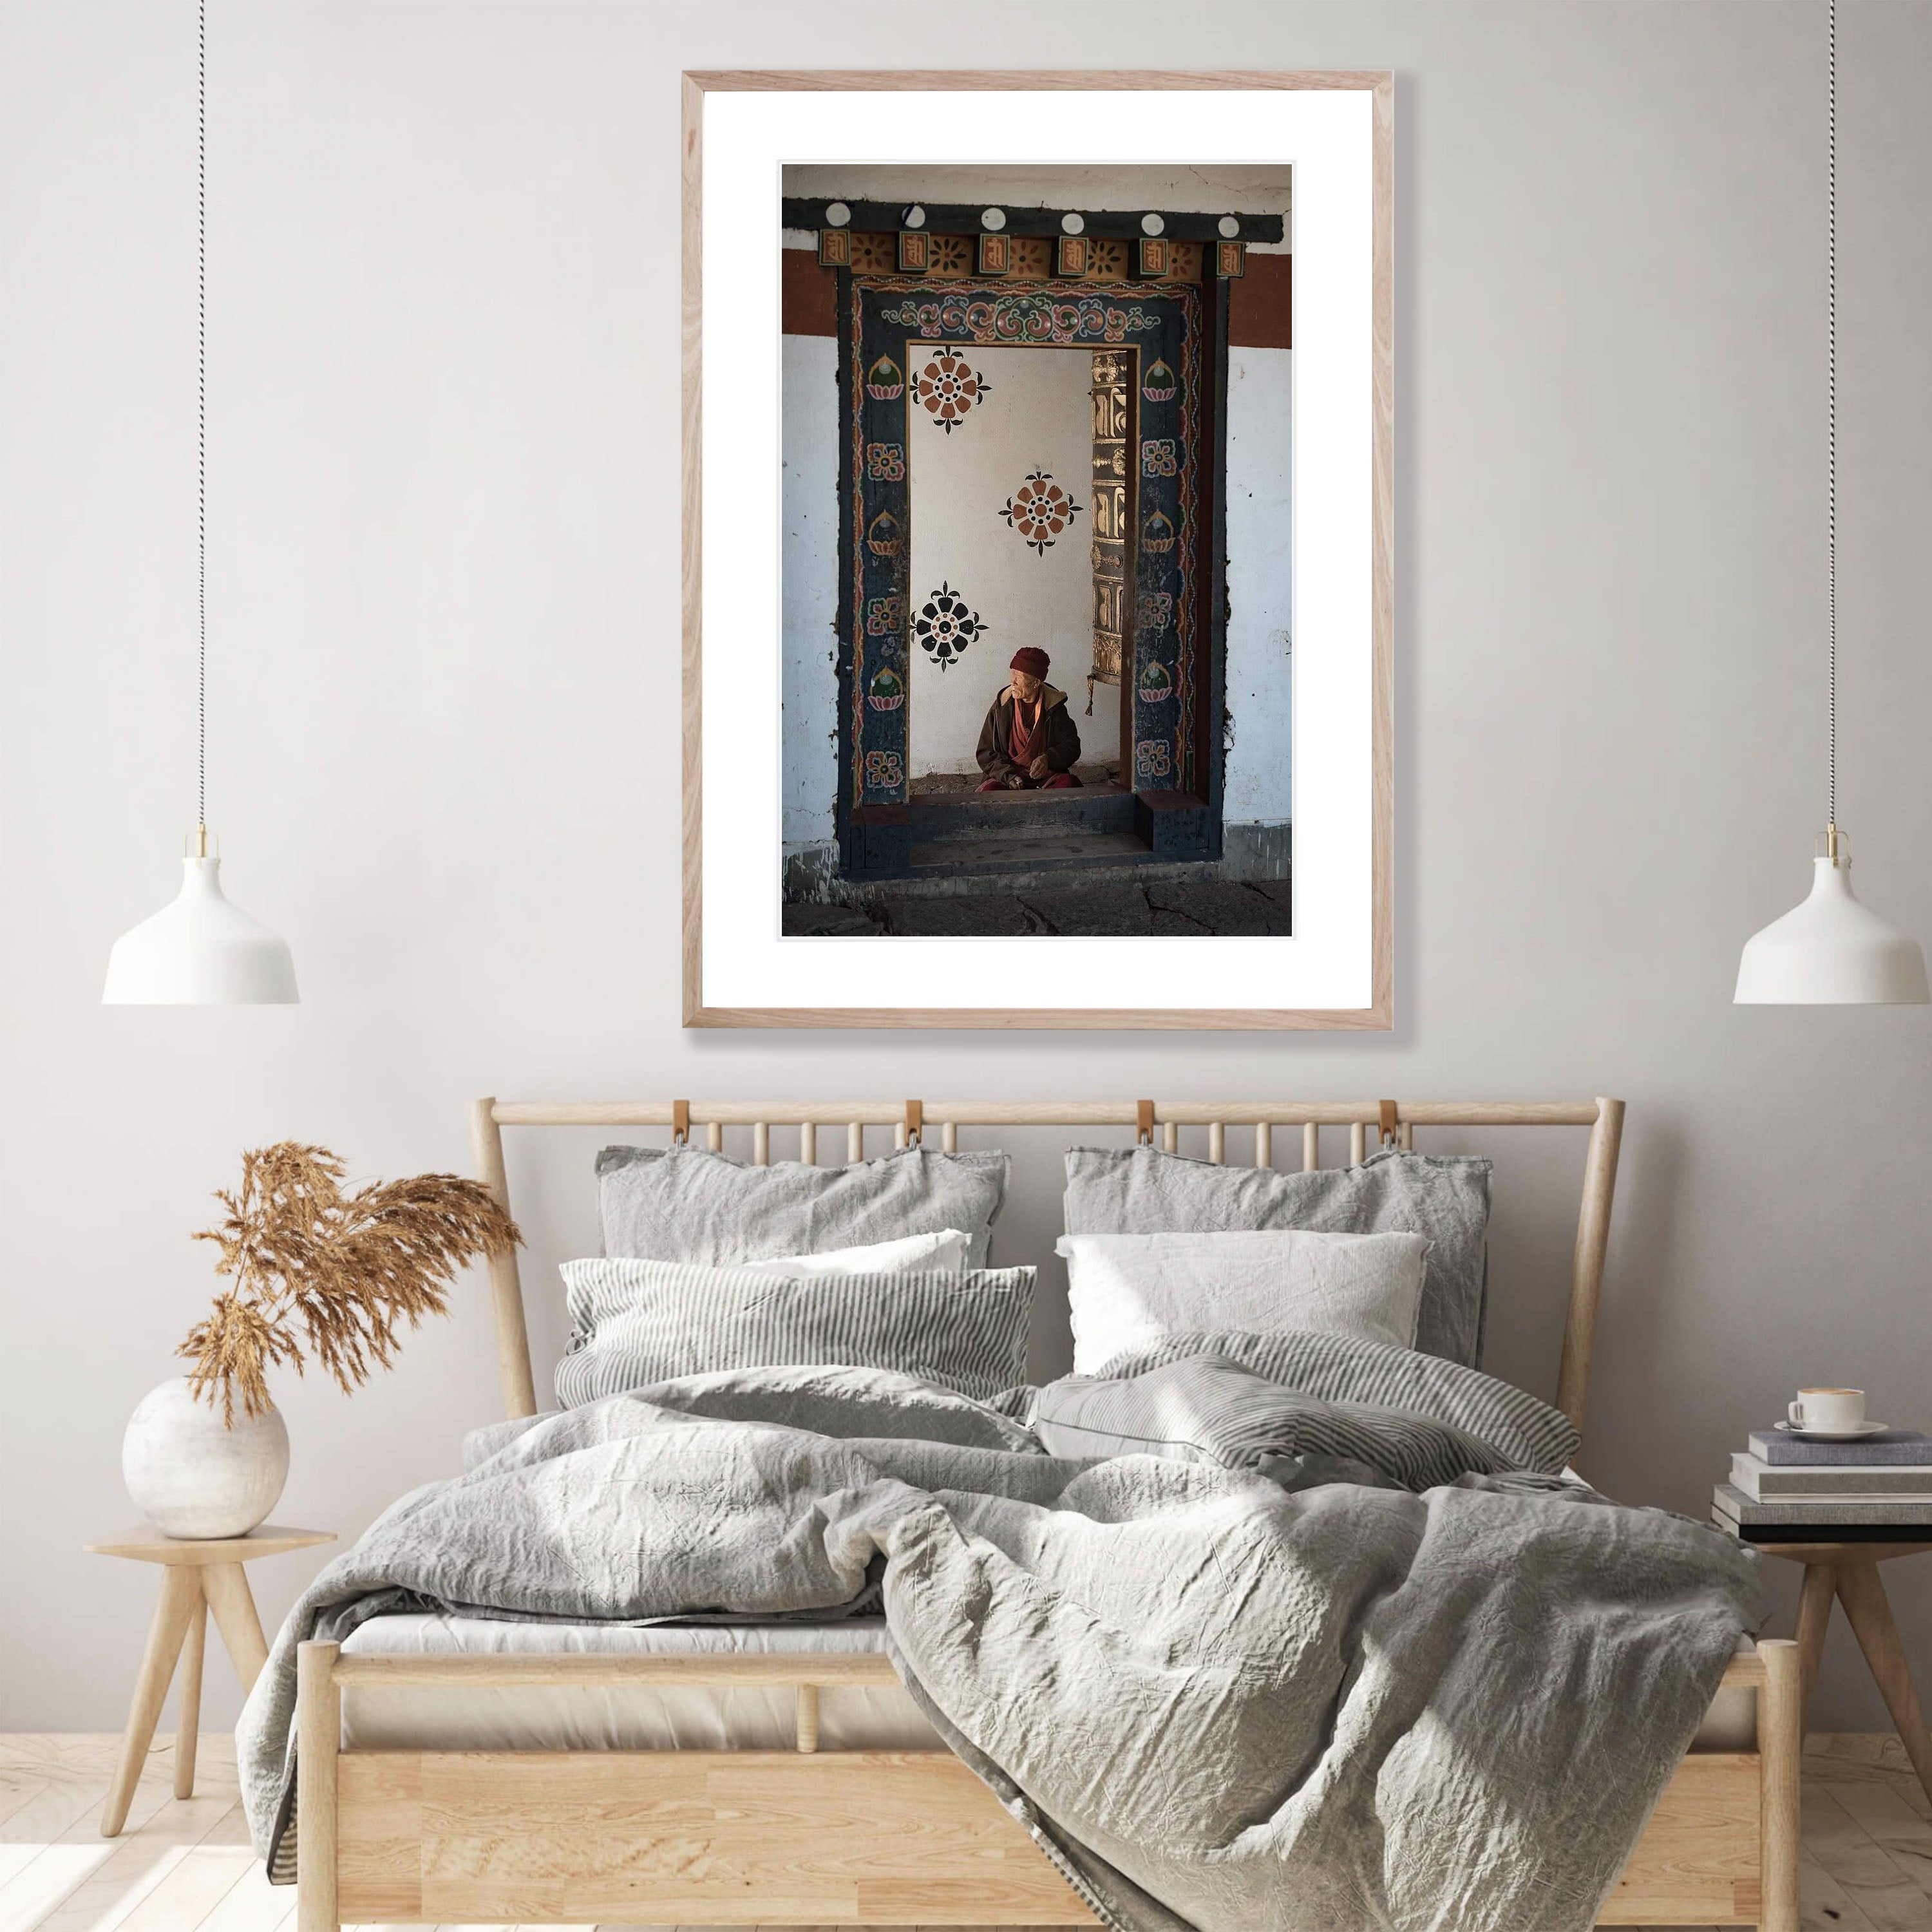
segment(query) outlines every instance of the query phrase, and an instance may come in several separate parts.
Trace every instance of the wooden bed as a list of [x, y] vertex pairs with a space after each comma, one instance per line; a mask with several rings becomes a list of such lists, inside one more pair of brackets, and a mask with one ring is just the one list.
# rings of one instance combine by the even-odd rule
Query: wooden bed
[[[884, 1656], [342, 1656], [335, 1644], [307, 1642], [298, 1653], [298, 1932], [333, 1932], [343, 1922], [484, 1924], [633, 1922], [692, 1924], [1093, 1924], [1094, 1917], [1053, 1865], [967, 1767], [947, 1753], [818, 1750], [821, 1688], [897, 1681]], [[1299, 1130], [1302, 1165], [1318, 1166], [1322, 1130], [1346, 1130], [1352, 1163], [1364, 1159], [1370, 1137], [1410, 1148], [1416, 1129], [1526, 1126], [1588, 1130], [1557, 1405], [1582, 1427], [1624, 1110], [1613, 1099], [1578, 1103], [686, 1103], [513, 1104], [479, 1100], [471, 1110], [478, 1171], [508, 1208], [503, 1126], [701, 1129], [717, 1149], [728, 1127], [748, 1130], [752, 1159], [770, 1160], [773, 1128], [796, 1129], [800, 1157], [816, 1160], [819, 1129], [844, 1130], [846, 1158], [862, 1159], [868, 1126], [904, 1145], [935, 1127], [949, 1151], [960, 1127], [1125, 1129], [1176, 1150], [1181, 1128], [1205, 1128], [1208, 1158], [1226, 1159], [1230, 1129], [1251, 1130], [1254, 1161], [1271, 1166], [1277, 1130]], [[1694, 1752], [1682, 1761], [1609, 1900], [1603, 1924], [1760, 1924], [1768, 1932], [1796, 1932], [1802, 1690], [1796, 1646], [1767, 1640], [1730, 1666], [1724, 1683], [1756, 1698], [1756, 1748]], [[796, 1694], [796, 1750], [464, 1751], [341, 1749], [341, 1692], [405, 1685], [619, 1684], [789, 1687]], [[518, 1264], [513, 1253], [493, 1264], [492, 1286], [504, 1405], [512, 1418], [538, 1412]]]

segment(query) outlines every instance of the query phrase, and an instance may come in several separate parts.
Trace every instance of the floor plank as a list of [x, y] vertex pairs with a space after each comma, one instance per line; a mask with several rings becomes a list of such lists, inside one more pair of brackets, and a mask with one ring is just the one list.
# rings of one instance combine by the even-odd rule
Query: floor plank
[[[194, 1932], [210, 1918], [256, 1862], [243, 1833], [241, 1843], [217, 1843], [206, 1840], [188, 1850], [185, 1856], [122, 1922], [118, 1932]], [[219, 1826], [210, 1839], [236, 1835]]]
[[1927, 1921], [1925, 1894], [1835, 1798], [1830, 1787], [1814, 1781], [1803, 1789], [1801, 1840], [1864, 1912], [1878, 1932], [1924, 1932]]
[[280, 1928], [292, 1924], [296, 1900], [295, 1887], [276, 1887], [270, 1885], [265, 1870], [249, 1852], [242, 1876], [199, 1926], [199, 1932], [280, 1932]]
[[134, 1792], [123, 1838], [110, 1841], [99, 1837], [99, 1819], [108, 1788], [104, 1775], [90, 1783], [70, 1778], [50, 1790], [48, 1804], [32, 1820], [20, 1813], [0, 1832], [0, 1839], [18, 1832], [11, 1843], [0, 1842], [0, 1932], [16, 1932], [38, 1924], [44, 1914], [140, 1834], [172, 1799], [171, 1766], [150, 1764]]
[[1858, 1825], [1916, 1883], [1932, 1903], [1932, 1821], [1914, 1810], [1892, 1784], [1869, 1781], [1854, 1784], [1826, 1783], [1823, 1786]]
[[1892, 1787], [1907, 1805], [1924, 1817], [1932, 1818], [1932, 1802], [1912, 1770], [1901, 1742], [1894, 1734], [1814, 1736], [1807, 1740], [1805, 1776], [1830, 1784], [1876, 1783]]
[[1801, 1846], [1799, 1867], [1800, 1891], [1800, 1924], [1802, 1932], [1871, 1932], [1871, 1921], [1808, 1849]]
[[228, 1819], [237, 1808], [232, 1792], [200, 1795], [184, 1801], [172, 1799], [171, 1789], [162, 1806], [140, 1831], [113, 1840], [94, 1840], [110, 1854], [34, 1924], [35, 1932], [115, 1932], [185, 1860], [190, 1851]]

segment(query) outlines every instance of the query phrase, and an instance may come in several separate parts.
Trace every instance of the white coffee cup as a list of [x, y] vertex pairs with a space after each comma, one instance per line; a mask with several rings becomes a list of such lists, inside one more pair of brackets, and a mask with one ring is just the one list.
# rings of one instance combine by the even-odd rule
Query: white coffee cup
[[1796, 1400], [1788, 1406], [1788, 1418], [1793, 1428], [1826, 1432], [1852, 1432], [1864, 1424], [1867, 1397], [1862, 1390], [1832, 1388], [1800, 1388]]

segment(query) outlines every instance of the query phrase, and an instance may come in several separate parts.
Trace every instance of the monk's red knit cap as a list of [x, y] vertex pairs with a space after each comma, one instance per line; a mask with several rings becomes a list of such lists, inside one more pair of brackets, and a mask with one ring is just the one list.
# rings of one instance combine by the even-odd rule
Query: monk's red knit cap
[[1036, 647], [1024, 646], [1016, 652], [1011, 660], [1010, 668], [1043, 680], [1049, 668], [1050, 660], [1047, 652]]

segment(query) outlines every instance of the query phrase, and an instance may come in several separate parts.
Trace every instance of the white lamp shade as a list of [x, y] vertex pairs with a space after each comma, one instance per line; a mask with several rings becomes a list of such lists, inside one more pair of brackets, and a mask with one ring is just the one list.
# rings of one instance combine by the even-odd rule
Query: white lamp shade
[[1927, 1004], [1932, 998], [1921, 946], [1856, 899], [1851, 888], [1849, 859], [1818, 856], [1810, 893], [1798, 907], [1751, 937], [1743, 950], [1734, 998], [1737, 1004]]
[[298, 998], [291, 952], [285, 941], [226, 898], [220, 884], [220, 859], [212, 856], [190, 856], [183, 860], [184, 880], [176, 900], [118, 939], [110, 956], [103, 999], [104, 1004], [211, 1005], [298, 1003]]

